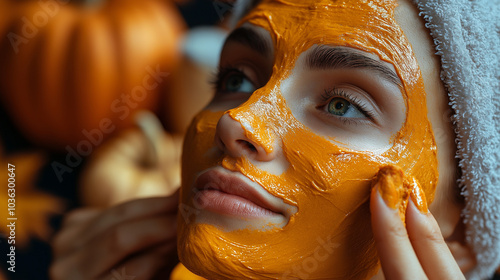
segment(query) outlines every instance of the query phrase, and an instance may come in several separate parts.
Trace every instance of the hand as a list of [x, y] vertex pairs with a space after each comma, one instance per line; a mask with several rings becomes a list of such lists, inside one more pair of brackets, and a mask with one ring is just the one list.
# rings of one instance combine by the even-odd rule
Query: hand
[[[398, 208], [388, 206], [380, 193], [380, 189], [384, 189], [383, 182], [378, 182], [371, 191], [370, 205], [372, 216], [372, 228], [383, 272], [385, 279], [466, 279], [461, 271], [444, 240], [438, 225], [431, 213], [427, 211], [423, 194], [420, 198], [424, 200], [416, 205], [414, 199], [419, 202], [418, 190], [413, 189], [405, 212], [406, 228], [402, 222]], [[414, 187], [420, 188], [415, 184]]]
[[162, 279], [169, 279], [170, 270], [177, 264], [176, 241], [176, 215], [178, 204], [178, 192], [169, 197], [160, 197], [135, 200], [104, 210], [86, 208], [71, 212], [66, 218], [61, 230], [55, 238], [53, 244], [54, 261], [50, 269], [51, 279], [55, 280], [64, 279], [80, 280], [95, 279], [99, 280], [120, 279], [131, 279], [135, 276], [141, 279], [153, 279], [158, 276]]

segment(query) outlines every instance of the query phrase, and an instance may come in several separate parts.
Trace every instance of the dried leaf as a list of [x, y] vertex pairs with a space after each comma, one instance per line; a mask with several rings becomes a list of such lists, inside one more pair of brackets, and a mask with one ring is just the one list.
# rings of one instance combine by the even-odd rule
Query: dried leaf
[[[43, 240], [48, 240], [52, 230], [49, 224], [49, 218], [51, 214], [61, 213], [64, 209], [64, 205], [61, 199], [37, 190], [35, 184], [38, 174], [45, 161], [45, 155], [33, 152], [6, 156], [0, 155], [0, 166], [4, 170], [0, 170], [0, 182], [6, 186], [0, 193], [0, 204], [9, 206], [9, 199], [15, 199], [15, 206], [12, 212], [6, 206], [0, 213], [0, 220], [3, 223], [15, 222], [15, 244], [22, 247], [27, 245], [31, 237], [37, 237]], [[15, 193], [15, 197], [9, 197], [8, 187], [9, 174], [15, 174], [15, 192], [10, 192], [11, 195]], [[1, 227], [0, 232], [8, 237], [10, 236], [10, 231], [8, 227]], [[8, 169], [8, 164], [12, 164], [16, 167], [10, 171]], [[8, 218], [17, 218], [17, 220], [8, 220]]]

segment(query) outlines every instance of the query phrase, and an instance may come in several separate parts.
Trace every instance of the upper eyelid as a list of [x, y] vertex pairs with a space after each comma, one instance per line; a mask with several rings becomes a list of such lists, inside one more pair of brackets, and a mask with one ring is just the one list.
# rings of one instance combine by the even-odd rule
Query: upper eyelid
[[237, 67], [232, 66], [228, 65], [229, 66], [219, 66], [215, 72], [213, 72], [211, 82], [214, 83], [220, 82], [221, 78], [231, 72], [237, 72], [242, 74], [246, 76], [243, 72], [242, 70]]
[[357, 102], [356, 98], [346, 93], [344, 90], [336, 88], [332, 88], [330, 89], [326, 89], [322, 95], [321, 96], [323, 100], [323, 102], [326, 102], [332, 98], [337, 97], [342, 97], [348, 100], [348, 101]]
[[356, 50], [343, 47], [334, 47], [326, 45], [320, 45], [315, 47], [306, 55], [306, 66], [311, 69], [367, 69], [375, 72], [388, 81], [400, 87], [403, 87], [401, 81], [397, 74], [381, 62], [365, 55]]
[[259, 88], [264, 85], [267, 81], [263, 81], [262, 76], [261, 74], [260, 76], [257, 70], [256, 72], [257, 66], [245, 61], [234, 64], [219, 65], [219, 69], [226, 70], [226, 74], [232, 71], [232, 70], [241, 74], [247, 79], [257, 88]]
[[403, 97], [403, 93], [400, 87], [393, 84], [385, 80], [373, 75], [366, 71], [361, 71], [354, 69], [340, 70], [342, 69], [326, 69], [310, 70], [306, 68], [302, 68], [304, 72], [299, 72], [307, 75], [308, 78], [312, 80], [316, 80], [320, 83], [315, 86], [315, 90], [321, 91], [335, 89], [342, 89], [351, 92], [352, 89], [355, 93], [355, 96], [359, 96], [368, 103], [373, 110], [373, 116], [383, 116], [385, 111], [387, 110], [387, 99], [399, 99]]
[[222, 87], [221, 83], [223, 83], [225, 79], [224, 79], [229, 73], [234, 72], [243, 75], [245, 79], [247, 79], [255, 88], [259, 88], [258, 87], [255, 83], [245, 72], [245, 71], [237, 67], [228, 65], [229, 66], [219, 66], [217, 71], [214, 76], [214, 79], [211, 80], [211, 83], [216, 86], [215, 87], [216, 92], [217, 92], [221, 91]]
[[253, 29], [249, 27], [242, 26], [242, 27], [236, 29], [227, 37], [225, 42], [224, 47], [229, 43], [233, 42], [237, 42], [241, 44], [250, 49], [257, 51], [261, 55], [266, 57], [270, 55], [273, 48], [269, 41], [264, 37]]

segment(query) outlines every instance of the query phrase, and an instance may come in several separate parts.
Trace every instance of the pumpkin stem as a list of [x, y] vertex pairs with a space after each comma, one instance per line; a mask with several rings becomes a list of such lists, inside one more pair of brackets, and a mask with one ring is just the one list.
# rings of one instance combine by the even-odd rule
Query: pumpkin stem
[[149, 167], [158, 166], [159, 164], [159, 156], [161, 153], [161, 141], [164, 130], [162, 125], [158, 118], [152, 113], [148, 111], [142, 111], [137, 113], [135, 117], [135, 121], [138, 126], [146, 138], [148, 143], [148, 150], [145, 156], [144, 161], [145, 166]]

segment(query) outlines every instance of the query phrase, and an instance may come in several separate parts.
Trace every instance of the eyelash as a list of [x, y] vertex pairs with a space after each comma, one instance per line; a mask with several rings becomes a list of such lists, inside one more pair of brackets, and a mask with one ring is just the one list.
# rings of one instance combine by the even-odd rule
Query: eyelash
[[[352, 104], [371, 121], [375, 121], [373, 112], [356, 97], [351, 95], [340, 89], [336, 88], [331, 88], [333, 89], [325, 90], [321, 97], [322, 97], [321, 107], [325, 106], [330, 99], [334, 97], [340, 97], [344, 98]], [[228, 74], [234, 72], [241, 75], [246, 76], [245, 73], [236, 67], [230, 65], [226, 66], [219, 66], [217, 72], [213, 73], [213, 77], [209, 81], [212, 85], [216, 92], [218, 93], [223, 91], [223, 83], [225, 79]], [[360, 122], [351, 118], [345, 118], [336, 116], [346, 123], [351, 124], [357, 124]]]
[[[371, 110], [358, 99], [357, 97], [353, 96], [342, 90], [337, 88], [333, 88], [328, 90], [325, 90], [321, 97], [322, 97], [321, 107], [327, 105], [329, 100], [335, 97], [341, 97], [345, 99], [352, 104], [371, 121], [375, 121], [373, 111]], [[337, 118], [341, 118], [344, 122], [352, 123], [356, 123], [359, 121], [353, 120], [355, 119], [336, 116]]]
[[209, 81], [209, 82], [215, 90], [217, 92], [222, 92], [223, 84], [224, 80], [229, 73], [234, 72], [238, 74], [240, 74], [246, 77], [246, 76], [243, 71], [235, 67], [229, 65], [227, 66], [219, 66], [216, 72], [212, 74], [212, 78]]

